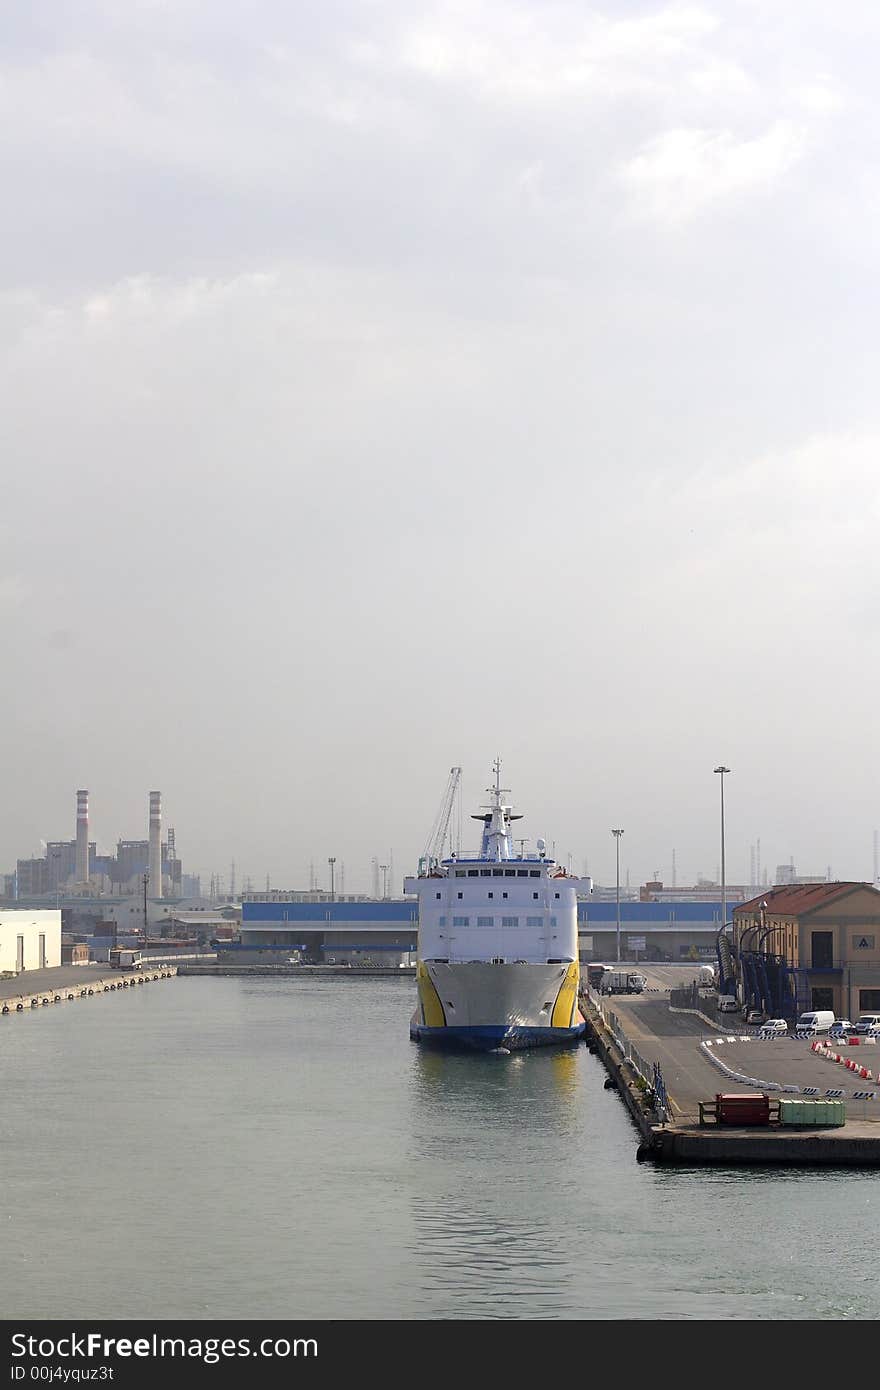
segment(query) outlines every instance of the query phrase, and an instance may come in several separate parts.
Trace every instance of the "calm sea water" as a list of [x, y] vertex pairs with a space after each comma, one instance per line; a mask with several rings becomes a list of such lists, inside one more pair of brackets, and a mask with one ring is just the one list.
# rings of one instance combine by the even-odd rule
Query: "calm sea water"
[[876, 1318], [880, 1311], [875, 1265], [880, 1176], [861, 1172], [674, 1171], [636, 1163], [637, 1136], [616, 1093], [603, 1090], [604, 1071], [585, 1049], [508, 1056], [446, 1055], [424, 1051], [407, 1038], [415, 991], [411, 980], [286, 980], [178, 979], [0, 1020], [4, 1078], [2, 1108], [3, 1201], [0, 1290], [4, 1318], [651, 1318]]

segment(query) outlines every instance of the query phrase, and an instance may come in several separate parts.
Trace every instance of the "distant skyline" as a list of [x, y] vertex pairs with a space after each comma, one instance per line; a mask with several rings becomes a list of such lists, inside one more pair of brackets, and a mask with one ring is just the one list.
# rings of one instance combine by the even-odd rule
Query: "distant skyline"
[[[313, 870], [316, 888], [330, 891], [329, 852], [304, 853], [301, 848], [289, 856], [288, 868], [256, 870], [233, 854], [224, 857], [221, 847], [210, 864], [194, 865], [185, 853], [187, 836], [173, 817], [163, 814], [162, 838], [173, 826], [186, 875], [200, 875], [203, 894], [207, 896], [212, 875], [221, 879], [224, 893], [229, 891], [233, 861], [237, 891], [241, 892], [249, 878], [254, 892], [263, 891], [268, 873], [272, 889], [309, 889]], [[631, 858], [624, 851], [628, 843], [625, 828], [621, 843], [621, 884], [634, 888], [654, 879], [655, 871], [668, 887], [673, 881], [672, 851], [676, 851], [675, 876], [678, 887], [695, 886], [700, 878], [720, 883], [720, 862], [689, 868], [679, 845], [670, 845], [666, 861], [647, 868], [637, 845]], [[382, 884], [381, 865], [393, 864], [396, 886], [389, 881], [389, 894], [400, 895], [402, 877], [414, 871], [420, 850], [401, 864], [400, 852], [392, 846], [378, 847], [364, 863], [335, 854], [335, 888], [338, 893], [372, 893], [372, 860], [375, 856]], [[534, 850], [538, 837], [546, 839], [548, 853], [555, 852], [557, 859], [579, 876], [586, 872], [605, 887], [615, 882], [614, 865], [609, 877], [602, 877], [593, 866], [604, 854], [570, 848], [539, 831], [528, 837], [526, 815], [517, 828], [522, 829], [527, 852]], [[97, 853], [114, 852], [119, 839], [147, 839], [146, 816], [141, 828], [129, 826], [107, 833], [100, 828], [111, 820], [107, 813], [90, 811], [89, 838], [97, 844]], [[763, 883], [765, 872], [771, 885], [779, 867], [794, 862], [797, 875], [825, 876], [830, 865], [809, 865], [798, 862], [792, 854], [767, 856], [764, 840], [760, 836], [760, 864], [756, 883]], [[726, 836], [729, 885], [752, 884], [752, 869], [757, 840], [751, 841], [744, 849]], [[32, 848], [12, 853], [0, 868], [0, 872], [13, 872], [17, 858], [39, 857], [49, 840], [74, 840], [72, 812], [69, 826], [41, 836]], [[868, 866], [864, 873], [838, 874], [831, 863], [832, 877], [873, 880], [874, 832], [870, 833], [867, 852]], [[465, 806], [462, 848], [475, 850], [479, 841], [479, 830], [468, 822], [471, 812]], [[483, 796], [478, 790], [472, 802], [472, 811], [482, 804]], [[426, 841], [436, 805], [426, 820]], [[193, 836], [194, 843], [203, 843], [197, 829]], [[95, 796], [91, 795], [91, 808], [95, 808]]]
[[466, 813], [480, 802], [497, 753], [528, 833], [613, 882], [615, 825], [633, 882], [653, 873], [714, 876], [719, 857], [717, 764], [726, 764], [728, 879], [742, 882], [758, 836], [765, 866], [870, 879], [879, 810], [876, 737], [880, 607], [877, 257], [880, 191], [874, 140], [880, 10], [864, 1], [833, 10], [816, 0], [593, 3], [514, 0], [285, 4], [280, 0], [156, 0], [127, 7], [73, 0], [16, 7], [6, 16], [0, 70], [0, 168], [5, 210], [0, 268], [0, 630], [2, 634], [0, 854], [7, 870], [46, 838], [72, 836], [74, 789], [90, 787], [95, 839], [146, 834], [146, 790], [159, 787], [188, 873], [241, 871], [289, 887], [334, 853], [352, 891], [369, 884], [370, 857], [393, 848], [397, 880], [417, 865], [451, 765], [464, 767]]

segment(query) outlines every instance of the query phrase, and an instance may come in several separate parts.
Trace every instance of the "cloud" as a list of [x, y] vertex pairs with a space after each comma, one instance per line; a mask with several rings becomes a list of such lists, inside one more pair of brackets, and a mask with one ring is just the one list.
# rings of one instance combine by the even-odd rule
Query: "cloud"
[[781, 120], [753, 139], [737, 139], [733, 132], [696, 129], [673, 129], [649, 141], [637, 155], [625, 163], [618, 174], [639, 216], [675, 226], [754, 194], [772, 192], [788, 172], [803, 158], [807, 145], [805, 129]]

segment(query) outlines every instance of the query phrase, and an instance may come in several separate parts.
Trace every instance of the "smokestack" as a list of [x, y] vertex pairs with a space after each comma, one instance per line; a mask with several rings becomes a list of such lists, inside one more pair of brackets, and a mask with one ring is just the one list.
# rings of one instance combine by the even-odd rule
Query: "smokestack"
[[89, 878], [89, 824], [88, 789], [77, 790], [76, 833], [76, 866], [75, 877], [77, 883], [87, 883]]
[[149, 896], [154, 899], [162, 898], [161, 847], [161, 793], [157, 791], [150, 791], [149, 797]]

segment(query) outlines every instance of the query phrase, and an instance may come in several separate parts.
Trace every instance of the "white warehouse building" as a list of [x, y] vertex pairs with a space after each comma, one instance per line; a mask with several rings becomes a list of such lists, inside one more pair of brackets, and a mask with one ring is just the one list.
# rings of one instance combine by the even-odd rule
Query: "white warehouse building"
[[61, 911], [57, 909], [5, 908], [0, 909], [0, 975], [18, 974], [22, 971], [59, 966], [61, 962]]

